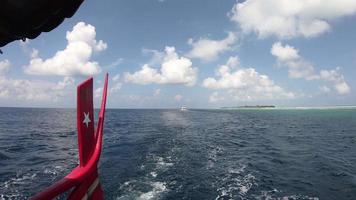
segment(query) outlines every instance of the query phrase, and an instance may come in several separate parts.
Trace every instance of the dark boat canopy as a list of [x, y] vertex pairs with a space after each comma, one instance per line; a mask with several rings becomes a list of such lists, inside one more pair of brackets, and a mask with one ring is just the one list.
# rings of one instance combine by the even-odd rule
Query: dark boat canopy
[[11, 42], [20, 39], [25, 40], [26, 38], [33, 39], [40, 35], [43, 32], [48, 32], [52, 30], [62, 23], [64, 19], [72, 17], [84, 0], [0, 0], [0, 48]]

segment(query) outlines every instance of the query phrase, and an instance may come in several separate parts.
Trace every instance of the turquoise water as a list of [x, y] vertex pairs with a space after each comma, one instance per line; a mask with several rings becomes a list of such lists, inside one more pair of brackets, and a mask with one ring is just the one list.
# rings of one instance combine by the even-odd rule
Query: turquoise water
[[[356, 109], [310, 109], [190, 110], [183, 112], [176, 110], [107, 110], [104, 132], [104, 147], [99, 168], [106, 199], [341, 199], [356, 199]], [[77, 162], [76, 114], [74, 109], [42, 109], [0, 108], [0, 199], [26, 199], [54, 181], [59, 179], [75, 167]]]

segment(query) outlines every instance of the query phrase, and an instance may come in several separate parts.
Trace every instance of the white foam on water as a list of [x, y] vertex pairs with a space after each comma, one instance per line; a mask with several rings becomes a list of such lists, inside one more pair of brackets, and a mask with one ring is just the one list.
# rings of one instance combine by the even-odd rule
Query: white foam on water
[[[168, 189], [165, 182], [150, 182], [132, 181], [128, 181], [121, 185], [120, 189], [124, 189], [126, 194], [122, 196], [115, 198], [118, 200], [130, 199], [143, 200], [150, 200], [159, 199], [162, 194], [167, 191], [168, 191]], [[139, 185], [145, 185], [151, 188], [150, 189], [150, 190], [141, 191]]]
[[13, 200], [22, 199], [26, 199], [26, 198], [22, 196], [18, 193], [16, 194], [7, 194], [9, 195], [5, 194], [0, 194], [0, 200]]
[[207, 167], [205, 168], [210, 169], [214, 167], [216, 162], [217, 162], [218, 156], [223, 150], [222, 147], [216, 146], [217, 147], [213, 147], [208, 153], [208, 156]]
[[251, 188], [255, 185], [256, 185], [255, 181], [255, 177], [252, 174], [245, 172], [246, 165], [243, 165], [237, 168], [233, 168], [229, 169], [227, 174], [221, 179], [223, 180], [219, 180], [222, 184], [223, 185], [219, 188], [217, 190], [219, 194], [218, 195], [215, 199], [217, 200], [222, 199], [234, 199], [238, 198], [240, 199], [244, 199]]
[[139, 179], [127, 181], [122, 184], [119, 189], [124, 193], [122, 196], [115, 198], [118, 200], [131, 199], [144, 200], [148, 200], [159, 199], [162, 194], [168, 190], [166, 182], [162, 182], [156, 179], [160, 172], [166, 171], [169, 168], [174, 165], [171, 157], [163, 157], [150, 154], [145, 158], [151, 162], [146, 162], [154, 165], [147, 164], [145, 165], [141, 165], [141, 170], [147, 170], [148, 171], [146, 175], [139, 178]]
[[0, 200], [11, 200], [26, 199], [26, 197], [21, 194], [17, 189], [13, 189], [18, 187], [18, 185], [27, 185], [31, 184], [36, 177], [37, 177], [37, 173], [32, 173], [34, 174], [28, 173], [20, 174], [19, 172], [16, 176], [16, 177], [11, 178], [3, 183], [0, 183]]
[[54, 167], [52, 166], [48, 167], [50, 166], [45, 167], [45, 170], [44, 168], [43, 173], [49, 175], [49, 176], [52, 180], [58, 177], [59, 175], [64, 173], [65, 169], [63, 166], [60, 166], [59, 165], [55, 166]]
[[240, 174], [244, 172], [246, 167], [246, 165], [242, 165], [241, 167], [236, 169], [237, 168], [232, 168], [228, 169], [228, 172], [231, 174]]
[[315, 200], [319, 200], [319, 198], [317, 197], [312, 197], [300, 195], [291, 195], [289, 196], [285, 196], [281, 198], [277, 199], [280, 200], [278, 199], [285, 200], [295, 200], [302, 199]]
[[242, 194], [246, 194], [249, 190], [250, 188], [244, 185], [242, 186], [239, 187], [239, 188]]
[[[146, 163], [150, 163], [154, 164], [154, 167], [157, 171], [157, 169], [161, 170], [165, 170], [174, 165], [174, 162], [173, 164], [171, 156], [164, 157], [152, 154], [148, 154], [146, 157]], [[141, 165], [140, 169], [143, 170], [150, 167], [150, 165], [144, 166], [146, 165]]]
[[30, 180], [33, 180], [37, 175], [36, 173], [32, 174], [28, 173], [26, 173], [21, 176], [22, 175], [18, 175], [14, 178], [11, 178], [7, 181], [0, 185], [0, 188], [10, 188], [15, 185], [22, 185], [33, 181]]
[[140, 167], [141, 170], [144, 170], [145, 166], [143, 163]]
[[157, 177], [157, 173], [154, 171], [149, 173], [151, 174], [150, 175], [155, 178]]
[[[157, 156], [155, 157], [156, 163], [157, 165], [161, 167], [168, 167], [173, 166], [173, 163], [171, 162], [167, 162], [163, 157]], [[165, 158], [168, 159], [170, 158]]]
[[319, 198], [317, 197], [313, 197], [301, 195], [297, 195], [279, 196], [278, 193], [282, 191], [276, 190], [278, 189], [274, 189], [270, 191], [263, 191], [262, 190], [261, 195], [257, 196], [256, 199], [261, 200], [297, 200], [301, 199], [310, 200], [319, 200]]
[[142, 194], [136, 199], [141, 200], [148, 200], [157, 199], [161, 193], [167, 191], [166, 183], [162, 182], [153, 182], [152, 184], [151, 182], [152, 190], [150, 191]]
[[57, 171], [52, 169], [46, 168], [44, 171], [45, 174], [49, 174], [55, 176], [57, 175]]

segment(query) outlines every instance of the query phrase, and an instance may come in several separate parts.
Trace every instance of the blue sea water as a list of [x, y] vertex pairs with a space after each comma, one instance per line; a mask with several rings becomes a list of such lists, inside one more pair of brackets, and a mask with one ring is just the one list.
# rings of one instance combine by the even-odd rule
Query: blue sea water
[[[138, 110], [108, 109], [105, 120], [103, 153], [99, 164], [100, 178], [107, 199], [245, 199], [323, 199], [337, 200], [356, 199], [356, 109], [310, 109], [306, 110], [296, 109], [283, 110], [278, 109], [222, 110], [190, 110], [183, 112], [176, 110]], [[70, 172], [77, 165], [76, 110], [70, 109], [0, 108], [0, 199], [26, 199]]]

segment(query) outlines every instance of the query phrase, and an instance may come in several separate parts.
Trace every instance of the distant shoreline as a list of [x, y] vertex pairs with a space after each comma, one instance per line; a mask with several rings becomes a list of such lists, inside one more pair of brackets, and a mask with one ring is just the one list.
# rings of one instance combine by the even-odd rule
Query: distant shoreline
[[227, 110], [232, 109], [230, 110], [239, 109], [279, 109], [287, 109], [285, 110], [292, 109], [299, 110], [318, 109], [339, 109], [356, 109], [356, 105], [339, 105], [337, 106], [294, 106], [296, 107], [288, 106], [280, 106], [282, 107], [276, 106], [246, 106], [228, 107], [222, 107], [219, 109], [225, 109]]
[[[225, 107], [208, 107], [204, 108], [200, 107], [188, 107], [189, 110], [195, 110], [193, 109], [202, 110], [219, 109], [223, 110], [244, 109], [253, 109], [257, 110], [259, 109], [263, 110], [276, 109], [276, 110], [281, 109], [356, 109], [356, 105], [347, 105], [325, 106], [270, 106], [266, 105], [268, 106], [247, 106]], [[179, 107], [173, 107], [151, 108], [146, 107], [148, 108], [139, 107], [141, 108], [127, 107], [109, 107], [106, 109], [111, 109], [116, 110], [114, 109], [129, 110], [176, 110], [181, 108]], [[18, 107], [12, 106], [0, 106], [0, 109], [53, 109], [71, 109], [75, 110], [77, 108], [71, 107], [28, 107], [22, 106]], [[95, 107], [95, 109], [99, 109], [97, 108]]]
[[246, 105], [244, 106], [228, 107], [221, 107], [221, 109], [234, 109], [249, 108], [276, 108], [276, 106], [272, 105], [256, 105], [252, 106]]

